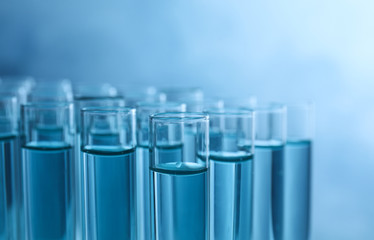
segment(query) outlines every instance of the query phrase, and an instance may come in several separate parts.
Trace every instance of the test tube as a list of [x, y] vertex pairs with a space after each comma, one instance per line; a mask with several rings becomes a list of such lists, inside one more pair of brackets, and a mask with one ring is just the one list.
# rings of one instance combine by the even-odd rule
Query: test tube
[[26, 239], [30, 240], [37, 239], [53, 239], [66, 240], [75, 238], [75, 204], [74, 153], [73, 149], [74, 137], [74, 126], [73, 103], [68, 103], [60, 102], [58, 103], [31, 103], [22, 105], [22, 116], [21, 121], [23, 133], [22, 137], [23, 181], [25, 204], [26, 232]]
[[0, 239], [19, 239], [18, 230], [19, 218], [17, 218], [17, 213], [18, 209], [16, 200], [17, 192], [17, 167], [17, 163], [19, 162], [18, 147], [18, 133], [17, 110], [18, 112], [17, 97], [10, 95], [2, 95], [0, 98]]
[[258, 104], [258, 99], [256, 95], [248, 95], [244, 97], [225, 98], [223, 101], [223, 104], [226, 108], [231, 107], [236, 107], [249, 108], [253, 108], [257, 106]]
[[254, 120], [253, 111], [242, 109], [230, 108], [226, 109], [208, 110], [210, 125], [210, 196], [210, 239], [223, 240], [250, 239], [251, 234], [252, 202], [252, 184], [254, 147], [253, 143], [254, 137]]
[[284, 105], [275, 103], [268, 103], [259, 105], [253, 109], [255, 112], [255, 143], [254, 172], [253, 184], [254, 182], [253, 197], [253, 209], [252, 232], [252, 239], [272, 239], [274, 230], [277, 226], [273, 226], [273, 220], [276, 213], [273, 208], [275, 203], [274, 198], [274, 188], [279, 184], [283, 184], [278, 181], [282, 172], [276, 172], [276, 165], [284, 161], [284, 147], [286, 139], [286, 109]]
[[60, 80], [54, 80], [48, 81], [42, 80], [36, 81], [35, 85], [29, 93], [27, 97], [27, 102], [69, 102], [73, 101], [73, 93], [72, 86], [70, 80], [66, 79], [62, 79]]
[[95, 82], [94, 86], [92, 83], [79, 82], [74, 84], [73, 86], [74, 100], [81, 99], [79, 100], [88, 99], [102, 97], [116, 97], [120, 96], [119, 92], [118, 91], [115, 87], [108, 83], [102, 83], [96, 84]]
[[311, 103], [294, 103], [292, 104], [287, 104], [287, 142], [285, 148], [285, 158], [281, 161], [274, 162], [274, 190], [273, 199], [274, 239], [287, 240], [309, 239], [310, 205], [311, 177], [312, 151], [313, 125], [313, 119], [314, 105]]
[[75, 151], [76, 165], [76, 173], [77, 184], [76, 188], [77, 212], [76, 218], [77, 230], [77, 239], [85, 239], [85, 221], [84, 216], [85, 208], [83, 194], [83, 189], [84, 185], [83, 180], [83, 165], [80, 146], [81, 146], [81, 139], [80, 135], [82, 127], [81, 109], [88, 107], [124, 107], [125, 103], [124, 99], [120, 96], [110, 96], [110, 92], [97, 92], [96, 90], [90, 91], [86, 90], [83, 92], [77, 92], [74, 101], [76, 125]]
[[[0, 85], [0, 90], [1, 94], [7, 93], [11, 93], [17, 96], [18, 102], [18, 104], [25, 104], [27, 101], [27, 97], [30, 93], [31, 88], [33, 87], [35, 83], [33, 78], [32, 77], [24, 76], [2, 76], [1, 79], [2, 81]], [[20, 106], [19, 109], [20, 111]]]
[[192, 100], [192, 101], [187, 100], [183, 101], [186, 105], [187, 107], [187, 111], [194, 112], [202, 112], [206, 111], [210, 109], [220, 109], [224, 108], [224, 101], [221, 99], [205, 99], [201, 101], [196, 101]]
[[135, 126], [136, 122], [135, 115], [135, 109], [116, 107], [94, 107], [82, 109], [82, 133], [81, 131], [82, 142], [81, 149], [83, 153], [84, 186], [85, 198], [86, 240], [92, 240], [121, 239], [136, 240], [136, 206], [135, 179], [136, 143]]
[[14, 112], [17, 123], [17, 135], [15, 139], [13, 144], [15, 153], [13, 157], [12, 166], [12, 181], [14, 186], [14, 190], [11, 199], [12, 201], [13, 211], [11, 223], [10, 225], [12, 229], [10, 239], [25, 239], [24, 234], [24, 214], [22, 177], [22, 168], [21, 149], [19, 135], [21, 104], [25, 104], [27, 101], [27, 97], [34, 83], [33, 78], [25, 76], [1, 76], [2, 81], [0, 85], [0, 95], [5, 96], [14, 96], [17, 102], [16, 111]]
[[119, 86], [126, 101], [126, 106], [131, 107], [136, 107], [139, 103], [150, 102], [148, 103], [159, 102], [165, 102], [165, 96], [157, 90], [157, 88], [153, 86], [145, 86], [130, 84], [125, 84]]
[[166, 112], [184, 112], [186, 107], [185, 104], [180, 103], [168, 102], [160, 103], [162, 102], [140, 102], [137, 107], [137, 137], [138, 143], [137, 150], [136, 171], [137, 185], [136, 189], [137, 193], [137, 199], [138, 207], [137, 205], [138, 227], [138, 240], [147, 240], [151, 239], [150, 232], [151, 232], [150, 223], [151, 222], [150, 215], [150, 203], [149, 170], [150, 165], [149, 162], [149, 141], [150, 137], [149, 132], [149, 118], [151, 114]]
[[[192, 240], [202, 240], [209, 239], [209, 221], [208, 202], [209, 184], [208, 180], [209, 138], [209, 119], [208, 115], [201, 113], [159, 113], [151, 116], [150, 121], [150, 174], [151, 196], [151, 225], [152, 239], [159, 240]], [[190, 138], [186, 139], [185, 131], [194, 133], [194, 138]], [[194, 153], [185, 155], [185, 151], [194, 151]]]
[[170, 87], [168, 88], [164, 88], [159, 91], [165, 96], [166, 101], [171, 101], [182, 102], [186, 101], [201, 102], [204, 100], [204, 96], [203, 92], [200, 88], [194, 87], [186, 88], [174, 87]]

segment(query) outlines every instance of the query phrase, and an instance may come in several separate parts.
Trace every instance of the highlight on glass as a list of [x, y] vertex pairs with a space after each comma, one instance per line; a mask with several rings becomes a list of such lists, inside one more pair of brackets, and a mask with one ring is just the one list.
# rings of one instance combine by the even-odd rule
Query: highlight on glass
[[220, 109], [224, 108], [224, 102], [223, 100], [218, 98], [216, 99], [210, 98], [212, 99], [196, 100], [186, 100], [182, 101], [186, 104], [187, 108], [187, 111], [194, 112], [202, 112], [206, 111], [210, 109]]
[[209, 141], [209, 118], [207, 114], [199, 113], [159, 113], [151, 116], [150, 125], [150, 174], [151, 196], [151, 227], [152, 239], [174, 240], [209, 239], [209, 218], [208, 203], [209, 181], [208, 177]]
[[20, 224], [17, 212], [19, 208], [17, 204], [18, 178], [21, 177], [17, 173], [18, 168], [17, 163], [19, 162], [18, 147], [18, 108], [17, 97], [10, 95], [2, 95], [0, 98], [0, 239], [15, 239], [21, 237], [18, 234], [18, 225]]
[[126, 101], [126, 106], [131, 107], [135, 107], [140, 103], [149, 102], [147, 103], [158, 102], [166, 102], [166, 98], [165, 94], [159, 92], [157, 88], [153, 86], [146, 86], [138, 84], [131, 84], [125, 83], [127, 84], [123, 84], [117, 85], [121, 93], [124, 97]]
[[117, 88], [108, 83], [97, 83], [93, 84], [88, 82], [84, 83], [83, 82], [79, 83], [74, 83], [73, 88], [74, 99], [77, 100], [82, 100], [86, 99], [86, 100], [94, 98], [104, 97], [115, 97], [120, 96], [119, 92], [118, 92]]
[[159, 91], [165, 96], [165, 100], [168, 101], [173, 101], [182, 102], [186, 101], [197, 102], [201, 102], [204, 100], [204, 96], [203, 91], [199, 88], [195, 87], [191, 88], [190, 88], [168, 87], [170, 88], [164, 88]]
[[254, 137], [254, 115], [252, 110], [230, 108], [226, 109], [208, 110], [210, 125], [210, 189], [210, 235], [211, 239], [220, 240], [250, 239], [252, 223], [252, 184], [254, 147], [253, 143]]
[[37, 80], [35, 85], [29, 93], [27, 97], [27, 102], [69, 102], [73, 101], [73, 93], [71, 81], [67, 79], [63, 79], [54, 81], [42, 80]]
[[0, 79], [0, 90], [0, 94], [8, 94], [10, 93], [16, 96], [19, 104], [24, 104], [27, 102], [27, 98], [35, 84], [35, 80], [31, 77], [27, 76], [1, 76]]
[[150, 214], [150, 207], [149, 166], [149, 138], [150, 140], [149, 119], [150, 115], [157, 113], [168, 112], [184, 112], [186, 108], [185, 104], [172, 102], [139, 102], [136, 110], [137, 114], [137, 144], [138, 142], [136, 157], [136, 184], [137, 200], [138, 232], [138, 239], [150, 239], [150, 221], [151, 223]]
[[276, 103], [260, 104], [253, 109], [255, 113], [255, 155], [254, 160], [253, 197], [252, 239], [271, 239], [279, 227], [274, 220], [281, 214], [282, 208], [277, 207], [283, 204], [278, 201], [277, 185], [281, 185], [283, 181], [281, 167], [284, 161], [284, 148], [286, 141], [286, 109], [284, 105]]
[[84, 181], [84, 189], [86, 229], [86, 238], [94, 240], [117, 239], [126, 239], [133, 240], [137, 239], [136, 230], [136, 199], [135, 186], [136, 134], [135, 136], [136, 122], [135, 109], [119, 107], [91, 107], [80, 110], [82, 115], [81, 148], [83, 161]]
[[285, 155], [284, 162], [275, 165], [275, 170], [280, 173], [278, 179], [278, 184], [274, 185], [274, 199], [276, 202], [274, 212], [275, 212], [274, 219], [275, 232], [274, 235], [275, 239], [285, 239], [290, 240], [305, 239], [309, 239], [310, 211], [311, 177], [312, 157], [312, 144], [313, 134], [314, 112], [314, 104], [306, 102], [300, 103], [287, 104], [287, 142], [285, 148]]
[[74, 136], [74, 115], [72, 103], [31, 103], [22, 106], [22, 155], [23, 161], [25, 209], [26, 229], [26, 239], [75, 239], [75, 197], [74, 188], [75, 184], [74, 173], [74, 156], [73, 152]]

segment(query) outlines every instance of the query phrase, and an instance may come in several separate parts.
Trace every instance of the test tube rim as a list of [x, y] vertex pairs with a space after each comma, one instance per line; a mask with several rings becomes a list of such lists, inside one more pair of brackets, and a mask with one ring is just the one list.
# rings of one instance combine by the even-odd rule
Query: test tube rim
[[69, 108], [73, 106], [73, 102], [67, 101], [51, 101], [49, 102], [28, 102], [21, 105], [22, 108], [25, 109], [48, 109], [65, 108]]
[[163, 112], [165, 113], [161, 113], [151, 114], [150, 117], [151, 122], [160, 122], [179, 123], [189, 123], [204, 122], [208, 122], [209, 120], [209, 115], [205, 113], [193, 112]]
[[136, 106], [137, 109], [152, 109], [162, 107], [176, 107], [185, 105], [185, 103], [176, 101], [157, 102], [152, 102], [142, 101], [137, 103]]
[[307, 101], [299, 101], [289, 102], [285, 103], [285, 107], [288, 109], [289, 108], [296, 108], [305, 110], [309, 111], [313, 111], [315, 107], [315, 103], [313, 101], [309, 101], [309, 100]]
[[271, 102], [267, 103], [262, 103], [256, 106], [252, 107], [243, 107], [243, 109], [247, 109], [251, 110], [255, 113], [279, 113], [286, 112], [286, 106], [284, 103], [274, 102]]
[[137, 109], [129, 107], [113, 106], [101, 106], [99, 107], [84, 107], [80, 110], [82, 114], [86, 114], [84, 113], [91, 114], [106, 114], [110, 113], [113, 114], [124, 113], [131, 114], [135, 114], [136, 110]]
[[246, 108], [216, 108], [212, 109], [209, 109], [203, 112], [206, 113], [210, 116], [239, 116], [237, 117], [246, 116], [253, 117], [254, 111], [254, 110]]
[[89, 101], [106, 100], [124, 100], [125, 102], [125, 98], [124, 97], [120, 95], [110, 96], [94, 96], [84, 95], [80, 96], [78, 95], [74, 95], [74, 101]]

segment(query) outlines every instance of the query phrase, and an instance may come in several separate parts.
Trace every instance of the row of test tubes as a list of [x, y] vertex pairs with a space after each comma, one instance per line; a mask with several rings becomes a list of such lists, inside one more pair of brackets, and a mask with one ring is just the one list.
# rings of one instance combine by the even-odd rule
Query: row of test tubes
[[0, 240], [36, 239], [87, 240], [107, 239], [174, 240], [208, 239], [221, 240], [261, 239], [300, 240], [309, 238], [313, 119], [313, 103], [284, 104], [278, 103], [257, 103], [255, 96], [238, 101], [212, 100], [206, 98], [199, 88], [172, 88], [158, 90], [152, 87], [130, 91], [125, 86], [118, 88], [108, 84], [73, 84], [68, 80], [45, 82], [23, 77], [0, 80]]

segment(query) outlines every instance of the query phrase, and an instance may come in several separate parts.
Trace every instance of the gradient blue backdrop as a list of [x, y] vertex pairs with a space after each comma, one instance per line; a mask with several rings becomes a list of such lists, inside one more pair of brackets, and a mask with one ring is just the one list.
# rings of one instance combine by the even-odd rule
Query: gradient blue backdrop
[[53, 78], [68, 77], [75, 81], [108, 81], [114, 83], [131, 83], [138, 82], [156, 85], [200, 86], [209, 94], [215, 96], [241, 96], [255, 94], [261, 99], [277, 99], [290, 100], [313, 99], [317, 106], [317, 125], [313, 177], [313, 204], [312, 239], [322, 240], [339, 239], [374, 239], [374, 172], [374, 93], [374, 2], [369, 0], [342, 0], [224, 1], [220, 0], [164, 1], [20, 1], [4, 1], [0, 1], [0, 74], [26, 74]]

